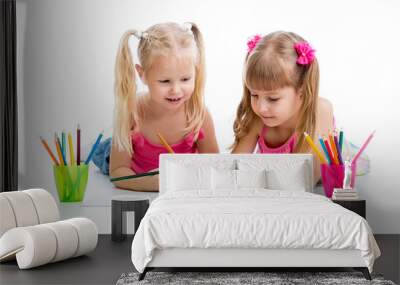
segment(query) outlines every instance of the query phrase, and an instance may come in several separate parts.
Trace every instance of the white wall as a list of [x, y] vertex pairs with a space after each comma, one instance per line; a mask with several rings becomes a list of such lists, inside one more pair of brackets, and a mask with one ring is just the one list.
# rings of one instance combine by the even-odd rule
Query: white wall
[[[368, 148], [368, 154], [372, 162], [372, 173], [357, 180], [361, 196], [367, 200], [367, 217], [375, 233], [400, 233], [400, 181], [397, 177], [400, 156], [396, 151], [400, 143], [399, 130], [400, 112], [398, 112], [400, 87], [398, 83], [400, 19], [398, 15], [400, 4], [396, 1], [258, 1], [254, 0], [238, 1], [217, 1], [159, 0], [136, 1], [120, 0], [116, 1], [96, 0], [17, 0], [18, 34], [18, 75], [20, 156], [19, 179], [22, 188], [36, 186], [54, 188], [50, 163], [39, 142], [39, 135], [51, 140], [54, 130], [73, 130], [79, 121], [84, 133], [84, 143], [90, 144], [101, 130], [111, 133], [113, 101], [113, 76], [115, 56], [120, 37], [127, 28], [144, 29], [155, 23], [167, 21], [193, 21], [199, 25], [204, 35], [206, 46], [207, 70], [206, 102], [214, 118], [220, 148], [224, 153], [233, 140], [232, 125], [237, 105], [241, 97], [241, 83], [242, 65], [245, 55], [247, 38], [256, 33], [264, 34], [277, 30], [291, 30], [305, 37], [316, 48], [321, 70], [321, 83], [320, 94], [333, 102], [338, 126], [343, 126], [347, 134], [353, 142], [360, 144], [373, 129], [377, 130], [376, 136]], [[132, 48], [137, 44], [133, 38]]]

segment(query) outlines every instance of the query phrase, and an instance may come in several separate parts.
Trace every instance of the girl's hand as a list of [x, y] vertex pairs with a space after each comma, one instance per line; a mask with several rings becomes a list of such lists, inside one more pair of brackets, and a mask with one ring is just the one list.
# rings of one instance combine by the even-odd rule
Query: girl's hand
[[234, 149], [232, 149], [231, 153], [253, 153], [256, 147], [258, 139], [262, 129], [263, 125], [261, 121], [262, 120], [257, 120], [251, 127], [248, 133], [243, 137], [240, 140], [237, 144]]

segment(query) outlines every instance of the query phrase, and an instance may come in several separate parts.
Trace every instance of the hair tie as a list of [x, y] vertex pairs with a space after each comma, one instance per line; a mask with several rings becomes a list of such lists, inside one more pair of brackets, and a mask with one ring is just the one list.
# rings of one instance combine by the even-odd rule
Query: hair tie
[[299, 42], [294, 45], [294, 47], [297, 53], [298, 57], [296, 63], [302, 65], [308, 65], [312, 63], [315, 57], [315, 50], [310, 46], [308, 42], [304, 41], [303, 42]]
[[148, 37], [148, 33], [146, 32], [138, 31], [134, 31], [134, 36], [140, 40], [141, 39], [147, 39]]
[[186, 23], [181, 24], [183, 30], [188, 31], [186, 32], [191, 32], [192, 30], [192, 24], [188, 22], [184, 22]]
[[248, 53], [252, 52], [252, 51], [256, 46], [257, 44], [261, 39], [262, 38], [261, 35], [257, 34], [253, 36], [253, 37], [248, 40], [247, 45], [248, 49], [247, 51]]

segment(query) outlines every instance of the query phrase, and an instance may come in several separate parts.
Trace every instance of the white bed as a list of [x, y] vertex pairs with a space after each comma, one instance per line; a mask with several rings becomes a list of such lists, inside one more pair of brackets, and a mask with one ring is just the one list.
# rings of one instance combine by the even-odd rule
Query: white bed
[[143, 278], [146, 271], [155, 267], [348, 267], [361, 268], [366, 278], [370, 278], [374, 260], [381, 254], [367, 222], [360, 216], [332, 202], [323, 196], [312, 193], [312, 157], [308, 155], [215, 155], [162, 155], [160, 159], [160, 196], [154, 200], [136, 232], [132, 245], [132, 262]]

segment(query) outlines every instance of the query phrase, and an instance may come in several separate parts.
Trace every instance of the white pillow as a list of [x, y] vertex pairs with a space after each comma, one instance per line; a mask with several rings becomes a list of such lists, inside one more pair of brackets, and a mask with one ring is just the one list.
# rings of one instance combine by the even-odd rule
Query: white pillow
[[292, 163], [289, 168], [286, 164], [280, 167], [267, 169], [266, 173], [268, 182], [267, 185], [269, 189], [276, 190], [284, 190], [303, 191], [307, 191], [308, 179], [306, 169], [306, 165], [303, 161], [302, 163]]
[[211, 189], [211, 167], [205, 166], [198, 166], [179, 164], [174, 163], [170, 162], [167, 167], [168, 167], [167, 187], [167, 191], [181, 191], [197, 189]]
[[267, 180], [266, 171], [267, 170], [264, 169], [260, 170], [236, 170], [237, 180], [237, 186], [239, 189], [242, 188], [267, 188]]
[[211, 177], [212, 185], [212, 189], [215, 190], [221, 189], [230, 190], [236, 190], [236, 170], [228, 169], [218, 169], [213, 167], [211, 172], [212, 174], [212, 179]]

